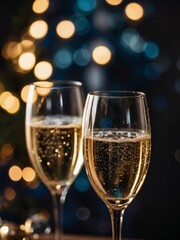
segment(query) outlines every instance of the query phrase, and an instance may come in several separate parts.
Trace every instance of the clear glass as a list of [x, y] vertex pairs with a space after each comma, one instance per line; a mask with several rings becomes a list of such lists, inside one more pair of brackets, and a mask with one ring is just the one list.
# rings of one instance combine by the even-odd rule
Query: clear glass
[[151, 148], [151, 135], [149, 115], [145, 94], [140, 92], [103, 91], [89, 93], [87, 97], [84, 110], [82, 131], [83, 135], [83, 152], [86, 171], [91, 184], [97, 194], [104, 202], [108, 208], [110, 213], [112, 224], [112, 240], [121, 240], [122, 224], [124, 212], [127, 207], [137, 194], [143, 183], [147, 173], [150, 160]]
[[26, 107], [26, 144], [30, 159], [37, 174], [50, 191], [53, 197], [54, 209], [55, 235], [55, 240], [59, 240], [62, 239], [62, 217], [63, 205], [69, 188], [81, 170], [83, 162], [82, 151], [82, 118], [84, 103], [85, 100], [81, 83], [76, 81], [56, 81], [54, 82], [42, 81], [31, 84]]

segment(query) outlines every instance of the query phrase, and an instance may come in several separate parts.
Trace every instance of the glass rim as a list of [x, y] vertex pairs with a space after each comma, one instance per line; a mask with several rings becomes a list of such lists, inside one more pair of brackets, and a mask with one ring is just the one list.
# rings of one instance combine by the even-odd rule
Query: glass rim
[[48, 80], [43, 81], [39, 80], [41, 81], [37, 81], [30, 83], [30, 86], [34, 86], [36, 88], [54, 88], [52, 89], [60, 88], [77, 87], [81, 87], [83, 85], [82, 82], [74, 80], [56, 80], [52, 81]]
[[139, 91], [132, 91], [124, 90], [126, 91], [116, 90], [103, 90], [101, 91], [93, 91], [88, 93], [89, 96], [92, 96], [102, 98], [131, 98], [135, 97], [138, 98], [144, 97], [147, 95], [143, 92]]

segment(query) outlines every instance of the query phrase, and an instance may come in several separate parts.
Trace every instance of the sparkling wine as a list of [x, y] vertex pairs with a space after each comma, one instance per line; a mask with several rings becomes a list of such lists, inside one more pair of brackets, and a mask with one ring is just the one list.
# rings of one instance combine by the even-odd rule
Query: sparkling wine
[[29, 125], [26, 126], [27, 144], [28, 150], [33, 166], [43, 182], [52, 190], [58, 191], [62, 186], [70, 185], [79, 172], [81, 168], [82, 164], [82, 157], [79, 152], [81, 148], [81, 121], [75, 118], [73, 119], [65, 117], [62, 121], [62, 116], [60, 121], [60, 119], [47, 118], [42, 121], [34, 121]]
[[138, 132], [114, 131], [108, 130], [110, 131], [94, 131], [93, 136], [86, 136], [86, 140], [84, 144], [85, 162], [88, 175], [93, 187], [97, 193], [108, 205], [112, 205], [113, 208], [118, 208], [129, 203], [134, 197], [137, 193], [142, 184], [147, 173], [148, 168], [150, 160], [150, 154], [151, 142], [150, 135], [137, 133]]

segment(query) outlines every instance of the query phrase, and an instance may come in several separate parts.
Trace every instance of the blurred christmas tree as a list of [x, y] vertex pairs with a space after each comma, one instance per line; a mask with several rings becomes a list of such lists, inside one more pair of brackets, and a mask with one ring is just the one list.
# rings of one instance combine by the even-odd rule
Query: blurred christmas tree
[[[50, 0], [36, 0], [32, 2], [27, 0], [21, 2], [12, 17], [10, 33], [2, 47], [2, 56], [6, 61], [1, 69], [0, 88], [0, 124], [1, 128], [0, 149], [1, 184], [1, 207], [2, 217], [20, 222], [27, 218], [31, 212], [36, 212], [42, 203], [42, 199], [46, 198], [50, 201], [49, 194], [36, 177], [30, 165], [26, 151], [24, 135], [24, 115], [28, 89], [28, 84], [34, 81], [64, 79], [71, 79], [83, 81], [85, 91], [105, 89], [125, 89], [142, 90], [147, 89], [151, 80], [156, 80], [167, 67], [161, 62], [159, 45], [152, 39], [147, 39], [146, 28], [152, 29], [152, 17], [154, 13], [154, 7], [151, 1], [140, 1], [136, 2], [119, 0], [70, 0], [66, 1]], [[90, 186], [83, 171], [79, 178], [75, 183], [72, 190], [74, 209], [74, 217], [70, 217], [72, 222], [79, 221], [88, 221], [91, 226], [93, 225], [89, 216], [91, 211], [83, 205], [84, 195], [90, 192]], [[104, 229], [103, 225], [108, 223], [102, 221], [94, 231], [100, 234], [108, 232], [110, 228]], [[48, 201], [43, 201], [44, 208], [50, 208]], [[77, 196], [81, 192], [81, 201]], [[91, 227], [83, 231], [90, 231]], [[72, 214], [69, 209], [68, 215]], [[103, 207], [98, 211], [103, 211]]]

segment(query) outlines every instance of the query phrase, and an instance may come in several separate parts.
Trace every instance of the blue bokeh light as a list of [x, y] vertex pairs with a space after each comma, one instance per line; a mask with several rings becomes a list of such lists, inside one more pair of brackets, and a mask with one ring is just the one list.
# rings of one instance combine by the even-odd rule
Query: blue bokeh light
[[129, 49], [130, 45], [130, 44], [133, 38], [138, 38], [139, 36], [139, 35], [138, 31], [132, 28], [128, 28], [124, 30], [120, 37], [120, 42], [124, 47], [128, 47]]
[[87, 19], [87, 18], [83, 16], [79, 16], [75, 18], [74, 21], [76, 32], [77, 34], [81, 36], [82, 35], [84, 35], [88, 33], [90, 29], [90, 23]]
[[89, 218], [91, 214], [89, 209], [85, 207], [80, 207], [82, 208], [77, 209], [76, 214], [77, 219], [82, 220], [80, 221], [85, 221]]
[[155, 62], [150, 62], [152, 63], [149, 63], [145, 66], [144, 71], [144, 73], [147, 79], [151, 80], [155, 80], [158, 79], [158, 78], [162, 72], [162, 68], [161, 65]]
[[78, 65], [80, 66], [84, 66], [88, 64], [91, 58], [91, 54], [90, 53], [87, 49], [83, 48], [76, 50], [73, 57], [74, 58], [74, 62]]
[[55, 53], [53, 60], [54, 63], [56, 67], [63, 69], [68, 68], [72, 63], [73, 59], [72, 54], [70, 50], [65, 48], [63, 48], [59, 50]]
[[75, 189], [79, 192], [85, 192], [89, 190], [90, 186], [90, 184], [87, 178], [82, 176], [79, 176], [75, 182]]
[[77, 0], [77, 5], [79, 9], [85, 12], [91, 12], [96, 6], [96, 0], [87, 0], [89, 1], [83, 0]]
[[143, 51], [144, 55], [147, 59], [155, 59], [159, 54], [159, 48], [157, 44], [153, 42], [146, 42], [144, 45]]

